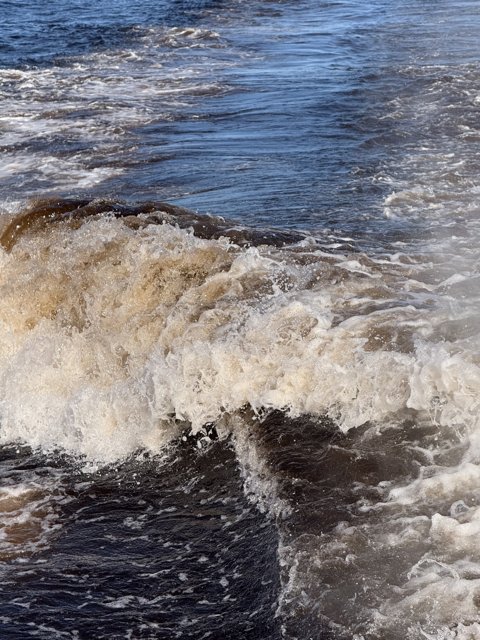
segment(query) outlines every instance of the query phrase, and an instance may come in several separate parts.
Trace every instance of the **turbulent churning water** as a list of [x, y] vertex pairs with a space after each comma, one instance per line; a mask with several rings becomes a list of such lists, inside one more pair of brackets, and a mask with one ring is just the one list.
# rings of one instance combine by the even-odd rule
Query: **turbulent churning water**
[[72, 0], [57, 0], [47, 6], [4, 0], [0, 33], [1, 216], [0, 221], [0, 625], [2, 638], [270, 638], [383, 640], [480, 638], [480, 485], [479, 196], [480, 12], [474, 1], [274, 2], [190, 2], [96, 3], [94, 10]]

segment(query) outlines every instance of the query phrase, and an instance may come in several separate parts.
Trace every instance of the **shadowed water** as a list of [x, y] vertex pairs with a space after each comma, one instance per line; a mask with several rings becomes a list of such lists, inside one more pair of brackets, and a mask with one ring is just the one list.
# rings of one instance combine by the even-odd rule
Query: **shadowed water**
[[[52, 494], [45, 505], [45, 512], [54, 511], [56, 528], [47, 533], [49, 553], [37, 552], [33, 557], [22, 543], [32, 537], [27, 523], [18, 526], [17, 540], [10, 545], [13, 562], [1, 569], [2, 617], [2, 637], [10, 638], [41, 637], [111, 638], [116, 637], [147, 638], [181, 637], [186, 638], [226, 637], [247, 638], [279, 638], [278, 622], [273, 618], [278, 582], [276, 563], [276, 534], [271, 522], [263, 518], [243, 494], [234, 457], [228, 445], [218, 442], [205, 451], [183, 445], [160, 459], [143, 456], [93, 474], [82, 473], [76, 464], [60, 458], [46, 459], [27, 450], [2, 449], [1, 473], [4, 483], [31, 473], [33, 482], [44, 481], [46, 492], [62, 492], [62, 499], [55, 503]], [[26, 509], [30, 499], [27, 495], [21, 508]], [[1, 552], [3, 563], [9, 555]]]

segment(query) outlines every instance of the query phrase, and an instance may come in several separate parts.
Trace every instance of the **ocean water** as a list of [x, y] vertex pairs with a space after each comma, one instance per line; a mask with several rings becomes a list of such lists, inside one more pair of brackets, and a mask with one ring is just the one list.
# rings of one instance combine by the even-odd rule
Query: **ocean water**
[[391, 640], [480, 640], [480, 202], [480, 8], [475, 0], [315, 0], [145, 0], [141, 2], [57, 0], [48, 3], [0, 0], [0, 639]]

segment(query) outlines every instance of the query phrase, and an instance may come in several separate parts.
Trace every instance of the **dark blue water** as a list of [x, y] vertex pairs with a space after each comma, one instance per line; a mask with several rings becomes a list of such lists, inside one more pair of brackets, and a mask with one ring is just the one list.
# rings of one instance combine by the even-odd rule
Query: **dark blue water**
[[180, 449], [165, 459], [131, 460], [97, 474], [83, 474], [60, 459], [47, 461], [41, 457], [5, 448], [2, 452], [2, 475], [4, 483], [15, 474], [26, 476], [27, 469], [34, 469], [37, 477], [51, 477], [67, 467], [70, 475], [63, 480], [65, 493], [61, 509], [62, 534], [54, 537], [50, 552], [1, 563], [1, 629], [3, 638], [52, 637], [104, 638], [198, 638], [213, 635], [240, 638], [279, 638], [279, 624], [274, 618], [275, 596], [278, 589], [278, 573], [276, 569], [276, 535], [270, 522], [245, 501], [232, 450], [214, 444], [206, 455], [194, 450]]
[[[27, 9], [20, 2], [4, 3], [2, 68], [20, 68], [28, 74], [23, 80], [3, 74], [8, 130], [19, 131], [12, 144], [3, 145], [6, 168], [4, 173], [5, 197], [12, 198], [47, 193], [103, 195], [139, 200], [149, 198], [168, 199], [195, 209], [264, 224], [274, 221], [284, 226], [350, 228], [359, 233], [388, 234], [397, 225], [384, 217], [383, 199], [389, 193], [391, 181], [397, 179], [394, 163], [431, 136], [418, 113], [396, 116], [393, 101], [430, 92], [445, 65], [469, 64], [477, 32], [477, 9], [472, 3], [438, 4], [383, 2], [345, 2], [264, 4], [181, 2], [118, 3], [88, 7], [81, 3], [56, 3]], [[28, 157], [16, 162], [16, 152]], [[69, 170], [77, 180], [69, 183]]]
[[[478, 282], [480, 129], [480, 7], [475, 0], [336, 0], [235, 0], [55, 1], [0, 0], [0, 209], [6, 220], [39, 199], [53, 199], [39, 217], [48, 225], [15, 222], [1, 248], [0, 363], [0, 472], [0, 638], [229, 639], [470, 640], [480, 637], [479, 560], [470, 533], [478, 519], [478, 316], [480, 293]], [[206, 267], [182, 235], [158, 244], [145, 231], [145, 243], [121, 254], [141, 222], [108, 233], [97, 219], [82, 236], [85, 211], [69, 222], [52, 212], [69, 198], [98, 199], [134, 204], [159, 200], [228, 219], [225, 225], [191, 217], [155, 217], [154, 223], [181, 220], [211, 242]], [[102, 408], [98, 413], [98, 442], [90, 439], [96, 425], [84, 420], [81, 402], [94, 387], [99, 407], [129, 404], [128, 380], [139, 381], [141, 400], [126, 415], [139, 415], [143, 400], [174, 435], [158, 445], [156, 433], [138, 442]], [[214, 403], [220, 382], [197, 354], [220, 361], [219, 344], [234, 360], [222, 369], [239, 404], [221, 406], [221, 419], [204, 434], [190, 436], [196, 397], [188, 397], [193, 370], [198, 376], [193, 389]], [[150, 333], [157, 339], [172, 331], [160, 357], [153, 347], [144, 358], [154, 371], [178, 361], [185, 378], [171, 381], [172, 407], [154, 407], [151, 379], [135, 368]], [[234, 225], [247, 244], [304, 242], [289, 249], [228, 247], [213, 242]], [[73, 398], [58, 434], [35, 413], [43, 393], [52, 416], [70, 392]], [[131, 302], [120, 297], [126, 272], [132, 273], [132, 313], [115, 315]], [[306, 236], [263, 235], [263, 227], [304, 231]], [[96, 318], [113, 318], [109, 332], [93, 332]], [[52, 244], [44, 243], [49, 221], [61, 223]], [[159, 314], [173, 299], [179, 304], [172, 316]], [[169, 268], [157, 266], [169, 250], [173, 257]], [[69, 359], [59, 335], [74, 343]], [[309, 388], [308, 402], [291, 395]], [[69, 223], [79, 237], [61, 236]], [[84, 262], [73, 250], [84, 241]], [[90, 378], [85, 393], [73, 383]], [[89, 215], [111, 210], [92, 204]], [[207, 289], [212, 280], [222, 296]], [[249, 375], [251, 395], [243, 390]]]
[[100, 2], [93, 6], [81, 1], [65, 3], [61, 0], [44, 4], [25, 1], [11, 1], [7, 0], [2, 3], [2, 44], [0, 62], [3, 67], [38, 65], [61, 64], [65, 58], [81, 55], [95, 50], [122, 47], [134, 38], [135, 32], [144, 27], [159, 26], [172, 26], [176, 27], [189, 24], [201, 15], [202, 10], [220, 3], [197, 0], [190, 2], [149, 1], [145, 2]]

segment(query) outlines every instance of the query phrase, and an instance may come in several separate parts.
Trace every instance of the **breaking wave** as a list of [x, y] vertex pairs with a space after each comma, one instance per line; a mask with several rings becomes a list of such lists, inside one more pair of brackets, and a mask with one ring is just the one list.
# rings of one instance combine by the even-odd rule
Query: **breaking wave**
[[440, 311], [431, 319], [432, 287], [415, 279], [416, 265], [398, 255], [373, 258], [360, 254], [331, 253], [307, 235], [287, 246], [273, 247], [268, 240], [283, 244], [282, 234], [249, 233], [256, 246], [248, 246], [248, 231], [231, 231], [226, 223], [217, 228], [214, 219], [187, 217], [188, 226], [204, 227], [204, 239], [177, 225], [183, 211], [166, 206], [145, 205], [135, 216], [133, 207], [66, 202], [53, 206], [40, 205], [6, 223], [2, 236], [0, 321], [2, 325], [1, 357], [2, 441], [23, 440], [34, 446], [56, 447], [110, 461], [139, 447], [156, 449], [170, 439], [177, 421], [188, 421], [194, 430], [248, 406], [256, 412], [279, 408], [294, 417], [304, 414], [330, 417], [344, 430], [410, 410], [433, 412], [439, 425], [476, 425], [479, 370], [476, 362], [434, 338], [445, 319]]
[[[478, 517], [477, 490], [479, 474], [478, 409], [480, 370], [470, 335], [458, 337], [465, 322], [451, 312], [460, 278], [432, 278], [432, 256], [380, 252], [369, 256], [353, 248], [347, 239], [247, 228], [159, 202], [137, 206], [107, 201], [38, 201], [24, 211], [3, 215], [0, 239], [0, 415], [2, 444], [23, 443], [46, 451], [63, 450], [99, 465], [118, 461], [140, 449], [155, 453], [189, 433], [207, 442], [212, 433], [232, 438], [244, 475], [246, 491], [279, 521], [281, 536], [279, 552], [284, 571], [279, 610], [292, 637], [304, 637], [320, 624], [336, 634], [367, 631], [368, 638], [418, 637], [418, 632], [473, 621], [479, 575], [474, 541]], [[310, 515], [312, 499], [328, 526]], [[453, 637], [470, 638], [468, 628]], [[308, 599], [308, 617], [301, 602]], [[32, 490], [25, 488], [26, 505]], [[333, 488], [325, 495], [326, 480]]]

